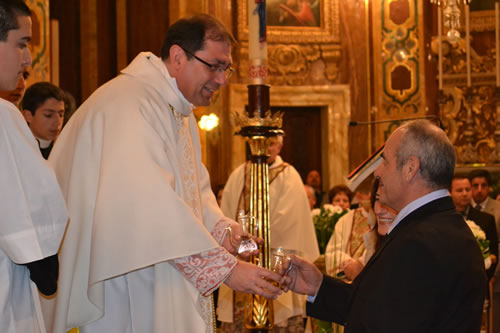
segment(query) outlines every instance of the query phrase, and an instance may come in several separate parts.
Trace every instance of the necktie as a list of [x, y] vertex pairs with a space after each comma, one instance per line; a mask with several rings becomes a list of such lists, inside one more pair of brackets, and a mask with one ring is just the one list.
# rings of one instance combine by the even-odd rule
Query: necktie
[[482, 210], [482, 206], [479, 204], [477, 204], [474, 208], [480, 211]]

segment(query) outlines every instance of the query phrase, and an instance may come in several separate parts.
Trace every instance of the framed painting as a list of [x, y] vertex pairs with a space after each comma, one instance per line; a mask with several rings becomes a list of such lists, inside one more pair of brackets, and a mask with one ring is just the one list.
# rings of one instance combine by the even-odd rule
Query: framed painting
[[[338, 0], [267, 0], [266, 2], [267, 39], [268, 43], [331, 43], [340, 42], [339, 27], [340, 24]], [[248, 1], [238, 1], [238, 38], [242, 41], [248, 41]], [[249, 0], [250, 1], [260, 1], [258, 0]]]
[[30, 76], [28, 80], [28, 85], [41, 81], [50, 81], [50, 41], [49, 10], [49, 0], [30, 0], [25, 2], [32, 12], [31, 18], [32, 20], [32, 40], [30, 44], [30, 48], [32, 60], [32, 67]]

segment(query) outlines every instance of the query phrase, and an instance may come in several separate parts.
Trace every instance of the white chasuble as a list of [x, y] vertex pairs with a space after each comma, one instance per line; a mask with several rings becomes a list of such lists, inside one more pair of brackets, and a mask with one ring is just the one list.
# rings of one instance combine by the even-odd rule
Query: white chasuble
[[[198, 132], [191, 104], [181, 95], [160, 59], [150, 53], [141, 53], [119, 76], [101, 87], [80, 107], [63, 130], [53, 149], [49, 162], [53, 165], [68, 205], [71, 218], [61, 250], [60, 286], [57, 298], [53, 325], [55, 333], [63, 333], [76, 326], [83, 332], [104, 330], [117, 331], [117, 323], [124, 332], [208, 332], [212, 330], [212, 311], [209, 298], [204, 297], [172, 264], [172, 260], [197, 254], [220, 247], [210, 233], [218, 221], [224, 218], [211, 191], [208, 173], [202, 164]], [[108, 303], [114, 308], [106, 311]], [[122, 302], [123, 291], [126, 295]]]

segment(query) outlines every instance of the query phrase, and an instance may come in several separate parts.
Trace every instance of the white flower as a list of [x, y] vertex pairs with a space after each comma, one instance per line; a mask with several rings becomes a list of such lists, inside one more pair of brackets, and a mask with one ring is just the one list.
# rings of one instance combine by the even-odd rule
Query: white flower
[[328, 211], [333, 214], [335, 213], [339, 213], [343, 212], [343, 209], [339, 206], [335, 206], [331, 204], [324, 204], [323, 208], [327, 211]]
[[311, 213], [313, 217], [319, 215], [321, 211], [319, 208], [316, 208], [312, 210]]
[[476, 239], [485, 240], [486, 238], [484, 231], [473, 221], [471, 220], [466, 220], [467, 225], [468, 225], [471, 230], [473, 234]]

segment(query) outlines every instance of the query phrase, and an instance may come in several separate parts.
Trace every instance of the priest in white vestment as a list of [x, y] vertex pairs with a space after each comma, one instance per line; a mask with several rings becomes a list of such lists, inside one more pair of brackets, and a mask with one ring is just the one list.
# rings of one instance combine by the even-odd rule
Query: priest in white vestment
[[[269, 181], [271, 244], [272, 248], [282, 247], [286, 253], [293, 253], [314, 261], [320, 255], [308, 200], [301, 177], [293, 166], [283, 161], [279, 155], [282, 145], [283, 136], [272, 139], [272, 143], [268, 149], [269, 159]], [[240, 166], [230, 175], [223, 192], [221, 208], [227, 217], [235, 218], [239, 210], [249, 211], [250, 185], [250, 161]], [[284, 327], [293, 326], [298, 329], [303, 328], [303, 317], [305, 317], [305, 296], [290, 292], [280, 296], [274, 301], [275, 327]], [[238, 305], [233, 309], [233, 303], [242, 304], [242, 297], [225, 286], [220, 287], [217, 313], [218, 319], [223, 322], [223, 332], [239, 332], [243, 330], [242, 319], [242, 309]], [[295, 328], [289, 327], [291, 331], [296, 332]]]
[[[63, 130], [48, 160], [54, 167], [67, 202], [71, 218], [60, 253], [61, 260], [60, 287], [56, 300], [54, 318], [49, 319], [54, 333], [63, 333], [76, 326], [83, 332], [158, 333], [171, 332], [214, 332], [215, 316], [211, 293], [223, 283], [235, 289], [273, 297], [282, 292], [262, 278], [279, 279], [277, 274], [246, 262], [239, 261], [227, 250], [234, 252], [242, 230], [237, 223], [224, 217], [211, 190], [208, 173], [202, 163], [197, 125], [192, 110], [195, 105], [208, 106], [213, 94], [226, 83], [232, 69], [231, 46], [234, 39], [221, 23], [208, 15], [199, 15], [177, 22], [169, 28], [162, 50], [162, 59], [151, 53], [140, 53], [120, 75], [97, 90], [76, 112]], [[231, 226], [233, 236], [224, 231]]]
[[[37, 281], [26, 265], [35, 265], [43, 270], [36, 273], [43, 280], [51, 280], [44, 276], [44, 258], [53, 257], [57, 253], [67, 222], [67, 214], [64, 201], [54, 173], [41, 155], [36, 141], [21, 114], [14, 104], [0, 98], [0, 270], [0, 333], [44, 333], [45, 329], [39, 301], [37, 288], [32, 280]], [[13, 90], [22, 76], [24, 67], [32, 65], [27, 44], [31, 38], [31, 28], [30, 9], [22, 2], [0, 2], [0, 10], [2, 21], [0, 29], [0, 90]], [[56, 291], [57, 276], [50, 283], [51, 293]]]

